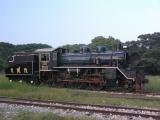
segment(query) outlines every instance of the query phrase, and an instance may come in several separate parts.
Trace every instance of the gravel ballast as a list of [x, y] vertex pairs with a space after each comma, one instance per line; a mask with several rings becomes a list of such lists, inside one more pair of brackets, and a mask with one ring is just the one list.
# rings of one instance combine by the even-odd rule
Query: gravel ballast
[[35, 112], [42, 113], [52, 113], [58, 115], [58, 116], [69, 117], [79, 118], [84, 117], [93, 118], [97, 120], [154, 120], [151, 118], [142, 118], [141, 116], [137, 117], [123, 116], [115, 115], [109, 114], [111, 115], [105, 115], [92, 113], [86, 112], [80, 112], [73, 110], [66, 110], [50, 108], [46, 108], [31, 106], [15, 105], [8, 104], [4, 103], [0, 103], [0, 115], [1, 113], [4, 117], [4, 118], [8, 120], [15, 116], [20, 112], [33, 112], [37, 113]]

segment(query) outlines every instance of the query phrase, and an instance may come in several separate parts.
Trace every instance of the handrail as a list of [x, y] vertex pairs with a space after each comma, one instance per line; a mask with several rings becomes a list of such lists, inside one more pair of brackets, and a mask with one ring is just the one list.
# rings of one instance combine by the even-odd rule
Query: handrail
[[122, 73], [122, 70], [118, 67], [117, 66], [117, 70], [121, 72], [122, 75], [123, 73], [123, 77], [124, 75], [126, 79], [132, 79], [132, 81], [136, 81], [135, 80], [134, 78], [130, 78], [125, 75], [123, 71]]

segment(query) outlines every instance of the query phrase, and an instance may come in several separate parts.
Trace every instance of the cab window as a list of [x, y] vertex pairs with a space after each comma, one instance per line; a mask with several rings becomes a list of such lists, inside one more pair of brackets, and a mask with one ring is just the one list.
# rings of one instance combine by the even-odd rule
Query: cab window
[[41, 54], [41, 61], [49, 61], [49, 55], [50, 57], [49, 53], [43, 53], [45, 54]]

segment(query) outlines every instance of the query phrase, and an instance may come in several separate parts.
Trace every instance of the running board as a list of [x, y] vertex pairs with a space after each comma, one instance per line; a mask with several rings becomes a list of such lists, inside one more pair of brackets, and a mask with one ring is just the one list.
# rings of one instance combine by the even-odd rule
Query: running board
[[135, 81], [135, 79], [133, 78], [127, 77], [125, 73], [118, 67], [112, 67], [98, 66], [94, 67], [96, 66], [76, 66], [72, 67], [68, 66], [62, 66], [60, 67], [53, 67], [53, 69], [81, 69], [94, 68], [104, 68], [113, 69], [113, 68], [118, 70], [126, 79], [131, 79], [129, 80]]
[[76, 66], [72, 67], [68, 66], [63, 66], [59, 67], [53, 67], [53, 69], [67, 69], [65, 68], [70, 69], [70, 68], [72, 69], [76, 69], [83, 68], [81, 69], [85, 68], [83, 69], [90, 68], [113, 68], [117, 69], [119, 67], [113, 67], [99, 66]]

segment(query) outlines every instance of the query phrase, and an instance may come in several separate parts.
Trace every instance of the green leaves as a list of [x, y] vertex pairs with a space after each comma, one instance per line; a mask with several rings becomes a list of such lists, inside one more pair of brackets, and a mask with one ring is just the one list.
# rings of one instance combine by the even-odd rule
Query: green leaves
[[[130, 55], [131, 61], [135, 61], [135, 56], [134, 55], [136, 54], [140, 56], [140, 59], [137, 59], [136, 61], [140, 63], [144, 66], [144, 69], [146, 73], [151, 74], [159, 74], [160, 72], [160, 33], [156, 32], [152, 34], [143, 34], [138, 36], [139, 41], [135, 41], [127, 42], [127, 43], [130, 47], [129, 46], [130, 51]], [[134, 64], [133, 65], [132, 63], [133, 67], [135, 67]]]
[[[116, 50], [117, 48], [117, 44], [121, 43], [119, 42], [121, 41], [110, 36], [107, 38], [106, 38], [102, 36], [98, 36], [92, 39], [90, 44], [88, 44], [92, 50], [96, 50], [96, 46], [101, 45], [106, 47], [106, 50]], [[67, 44], [68, 45], [61, 46], [70, 50], [70, 52], [75, 52], [79, 51], [80, 46], [84, 45], [86, 44], [75, 44], [71, 45]]]
[[106, 46], [107, 50], [113, 50], [117, 48], [117, 44], [121, 41], [110, 36], [107, 38], [106, 38], [102, 36], [98, 36], [91, 40], [92, 42], [90, 45], [92, 49], [96, 49], [96, 46], [101, 45]]
[[143, 54], [142, 58], [144, 62], [145, 68], [146, 66], [146, 71], [153, 74], [160, 73], [160, 48], [154, 48], [149, 50], [148, 50]]

